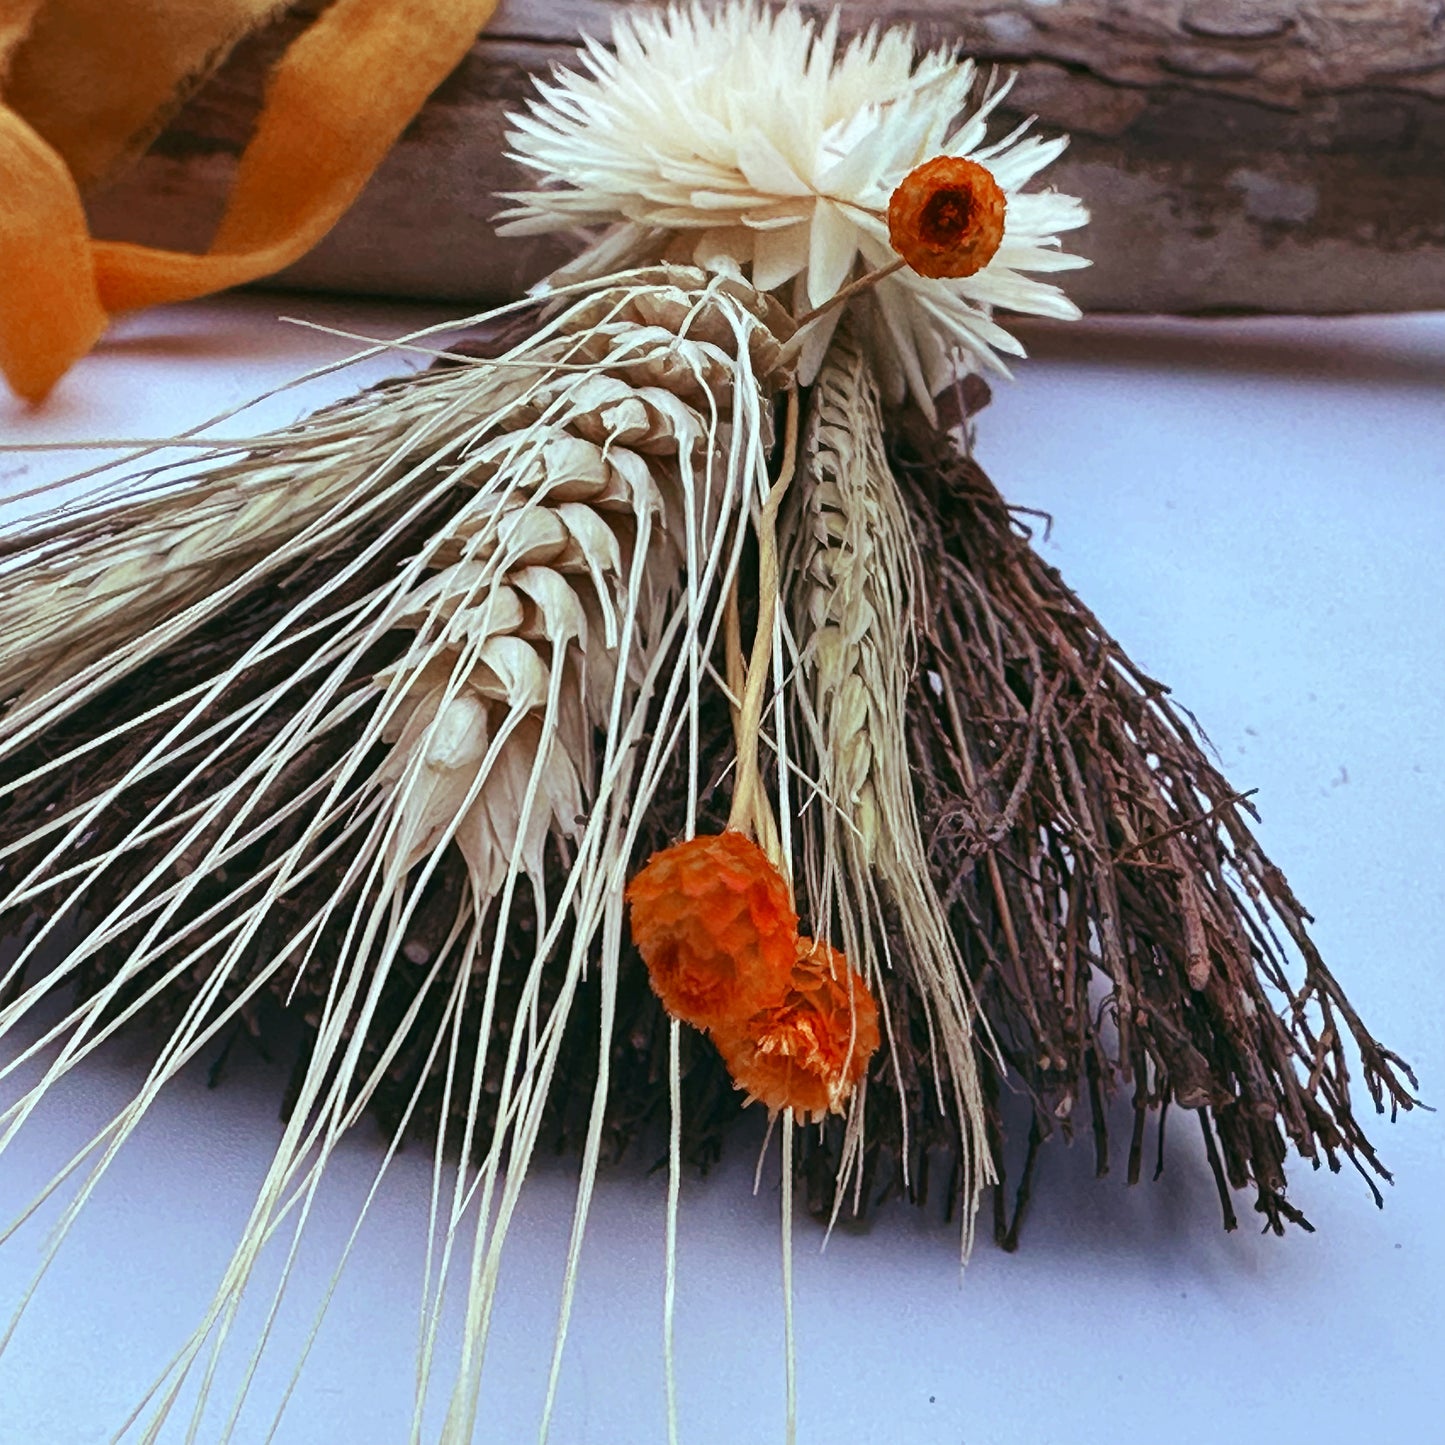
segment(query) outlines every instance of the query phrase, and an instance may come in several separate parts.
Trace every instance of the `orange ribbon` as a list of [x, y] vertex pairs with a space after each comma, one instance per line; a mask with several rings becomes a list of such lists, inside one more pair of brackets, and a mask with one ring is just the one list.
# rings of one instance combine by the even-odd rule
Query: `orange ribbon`
[[[301, 257], [334, 225], [439, 82], [462, 60], [499, 0], [337, 0], [291, 47], [274, 70], [252, 140], [241, 158], [232, 193], [209, 251], [200, 255], [90, 239], [77, 183], [62, 156], [16, 111], [0, 104], [0, 369], [18, 395], [39, 402], [72, 364], [91, 349], [115, 312], [200, 296], [265, 276]], [[0, 40], [4, 40], [5, 8], [0, 4]]]

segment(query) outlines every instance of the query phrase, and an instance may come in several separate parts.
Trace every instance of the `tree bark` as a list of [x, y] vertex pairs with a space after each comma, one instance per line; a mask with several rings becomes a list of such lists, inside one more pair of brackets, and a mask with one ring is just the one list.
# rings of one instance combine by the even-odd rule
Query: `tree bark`
[[[880, 6], [870, 0], [842, 0], [845, 23], [855, 29], [874, 20], [913, 22], [925, 43], [948, 43], [1021, 72], [1002, 123], [1036, 113], [1041, 129], [1069, 131], [1074, 140], [1048, 180], [1087, 201], [1093, 222], [1070, 246], [1093, 258], [1094, 267], [1069, 278], [1071, 295], [1094, 310], [1327, 312], [1445, 308], [1445, 4], [1432, 0], [922, 0]], [[352, 210], [319, 247], [277, 279], [286, 287], [488, 303], [511, 297], [567, 253], [559, 241], [497, 240], [488, 223], [498, 191], [523, 182], [502, 154], [506, 115], [529, 97], [534, 77], [569, 61], [579, 33], [607, 36], [614, 16], [645, 0], [505, 0], [491, 26], [417, 119]], [[309, 0], [241, 48], [181, 111], [138, 165], [89, 199], [98, 234], [197, 250], [205, 247], [254, 117], [269, 65], [318, 7]]]

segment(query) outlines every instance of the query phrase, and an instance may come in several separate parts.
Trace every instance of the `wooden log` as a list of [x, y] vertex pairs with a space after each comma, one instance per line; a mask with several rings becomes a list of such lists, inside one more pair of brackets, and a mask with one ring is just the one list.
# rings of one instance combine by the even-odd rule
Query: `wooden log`
[[[1096, 264], [1069, 278], [1071, 294], [1094, 310], [1329, 312], [1445, 308], [1445, 25], [1438, 0], [911, 0], [880, 6], [869, 0], [843, 0], [844, 19], [855, 28], [875, 19], [912, 22], [926, 42], [944, 42], [1021, 71], [1005, 121], [1036, 113], [1042, 128], [1068, 130], [1074, 141], [1050, 179], [1088, 202], [1094, 221], [1074, 244]], [[511, 297], [567, 252], [560, 243], [496, 239], [489, 225], [497, 192], [522, 179], [501, 154], [506, 114], [529, 96], [533, 77], [569, 60], [579, 33], [607, 36], [614, 17], [637, 0], [505, 0], [492, 25], [415, 121], [354, 208], [319, 247], [278, 279], [287, 287], [483, 303]], [[175, 118], [138, 166], [89, 199], [98, 234], [202, 250], [255, 115], [267, 67], [319, 7], [310, 0], [240, 48]]]

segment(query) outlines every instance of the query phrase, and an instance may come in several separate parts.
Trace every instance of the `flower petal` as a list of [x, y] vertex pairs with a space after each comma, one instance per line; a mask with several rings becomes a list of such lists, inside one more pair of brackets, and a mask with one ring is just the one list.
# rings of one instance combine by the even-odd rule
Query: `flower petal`
[[807, 263], [809, 251], [809, 228], [801, 223], [782, 229], [757, 230], [753, 262], [753, 284], [760, 290], [770, 290], [782, 284], [800, 272]]
[[817, 307], [835, 295], [850, 274], [857, 253], [858, 231], [844, 210], [832, 201], [820, 200], [814, 210], [808, 261], [808, 297], [810, 306]]
[[753, 130], [739, 141], [737, 149], [737, 164], [747, 182], [757, 190], [779, 196], [806, 196], [812, 194], [811, 188], [801, 179], [776, 147], [759, 130]]
[[801, 385], [810, 385], [817, 377], [827, 350], [845, 308], [840, 305], [829, 310], [810, 323], [803, 333], [803, 340], [798, 362], [798, 380]]

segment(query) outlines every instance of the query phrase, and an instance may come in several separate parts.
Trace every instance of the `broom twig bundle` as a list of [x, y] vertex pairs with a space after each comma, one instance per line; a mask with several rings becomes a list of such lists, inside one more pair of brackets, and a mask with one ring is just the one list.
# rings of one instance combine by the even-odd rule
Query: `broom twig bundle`
[[998, 1091], [1004, 1075], [1033, 1101], [1028, 1143], [1010, 1219], [1001, 1188], [995, 1195], [995, 1236], [1015, 1247], [1041, 1143], [1087, 1108], [1099, 1175], [1109, 1170], [1108, 1099], [1119, 1085], [1133, 1090], [1127, 1178], [1140, 1178], [1148, 1116], [1157, 1113], [1157, 1172], [1163, 1165], [1165, 1119], [1171, 1106], [1196, 1113], [1227, 1229], [1236, 1225], [1230, 1190], [1251, 1188], [1267, 1229], [1310, 1224], [1286, 1196], [1287, 1144], [1316, 1167], [1349, 1159], [1382, 1203], [1374, 1177], [1390, 1178], [1354, 1114], [1346, 1042], [1358, 1050], [1368, 1095], [1376, 1111], [1410, 1109], [1417, 1081], [1406, 1064], [1372, 1037], [1309, 938], [1308, 915], [1248, 829], [1254, 810], [1211, 762], [1189, 717], [1139, 668], [1029, 543], [1029, 536], [976, 463], [914, 412], [889, 418], [890, 456], [918, 530], [931, 599], [910, 699], [912, 753], [936, 877], [1006, 1067], [981, 1054], [992, 1097], [991, 1126], [996, 1162], [1003, 1168]]

